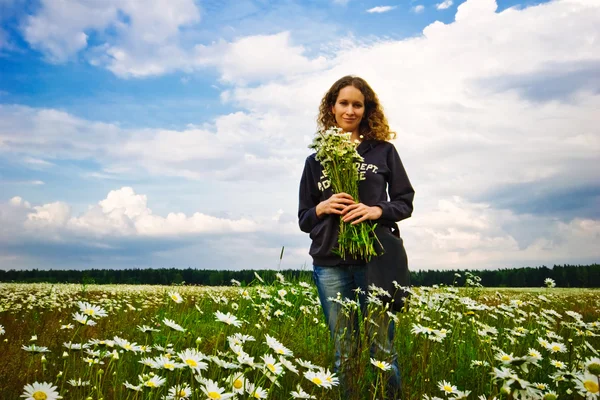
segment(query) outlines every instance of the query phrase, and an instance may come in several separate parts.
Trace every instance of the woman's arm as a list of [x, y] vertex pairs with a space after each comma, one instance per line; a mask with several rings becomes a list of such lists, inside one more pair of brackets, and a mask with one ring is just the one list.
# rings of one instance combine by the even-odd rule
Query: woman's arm
[[388, 184], [389, 201], [380, 201], [375, 205], [382, 209], [382, 213], [380, 219], [396, 222], [410, 217], [413, 210], [413, 201], [415, 192], [410, 182], [396, 149], [394, 145], [391, 145], [387, 158], [387, 162], [390, 173]]
[[304, 232], [310, 233], [319, 220], [316, 211], [316, 206], [319, 204], [320, 194], [317, 184], [318, 175], [315, 180], [315, 174], [318, 171], [312, 171], [310, 163], [310, 157], [306, 159], [306, 161], [300, 183], [299, 192], [299, 207], [298, 216], [300, 229]]

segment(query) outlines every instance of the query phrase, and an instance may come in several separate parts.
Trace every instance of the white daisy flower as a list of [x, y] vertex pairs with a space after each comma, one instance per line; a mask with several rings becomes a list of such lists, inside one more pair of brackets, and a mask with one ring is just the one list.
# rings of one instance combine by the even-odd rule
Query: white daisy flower
[[268, 354], [266, 354], [261, 357], [263, 361], [265, 366], [269, 371], [275, 375], [279, 375], [283, 372], [283, 368], [281, 364], [276, 362], [275, 358]]
[[19, 397], [23, 397], [26, 400], [54, 400], [63, 398], [59, 394], [56, 386], [52, 386], [52, 383], [41, 382], [43, 383], [34, 382], [36, 383], [24, 385], [24, 393]]
[[185, 330], [184, 328], [176, 323], [172, 320], [165, 318], [164, 318], [162, 322], [167, 326], [174, 330], [182, 332], [186, 331]]
[[236, 317], [230, 313], [228, 312], [225, 314], [220, 311], [217, 310], [215, 313], [216, 319], [218, 321], [223, 322], [229, 325], [232, 325], [236, 327], [240, 327], [242, 325], [242, 321], [241, 321]]
[[187, 399], [191, 396], [192, 392], [191, 388], [186, 384], [185, 383], [182, 385], [176, 385], [170, 388], [169, 389], [167, 396], [166, 395], [165, 400], [174, 400]]
[[293, 391], [289, 394], [295, 399], [316, 399], [316, 397], [305, 392], [300, 385], [299, 383], [296, 388], [296, 391]]
[[168, 293], [170, 299], [176, 303], [181, 303], [183, 302], [183, 298], [182, 297], [178, 292], [170, 291]]
[[383, 371], [387, 371], [391, 369], [391, 365], [388, 363], [384, 361], [380, 361], [373, 358], [370, 358], [370, 360], [371, 364], [380, 369]]
[[81, 312], [82, 313], [93, 318], [100, 318], [105, 317], [108, 315], [104, 309], [99, 306], [93, 305], [87, 302], [78, 301], [78, 305]]
[[234, 393], [225, 393], [225, 389], [218, 386], [218, 384], [212, 380], [206, 379], [204, 386], [201, 387], [201, 391], [206, 395], [208, 399], [215, 400], [222, 400], [230, 398], [234, 396]]

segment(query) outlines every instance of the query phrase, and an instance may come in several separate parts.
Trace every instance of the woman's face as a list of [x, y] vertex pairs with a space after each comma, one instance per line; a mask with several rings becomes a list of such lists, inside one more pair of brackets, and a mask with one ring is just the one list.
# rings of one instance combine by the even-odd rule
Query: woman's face
[[358, 128], [363, 116], [365, 107], [364, 104], [364, 96], [360, 90], [352, 86], [346, 86], [340, 90], [334, 106], [332, 108], [332, 112], [339, 127], [343, 129], [346, 132], [358, 132]]

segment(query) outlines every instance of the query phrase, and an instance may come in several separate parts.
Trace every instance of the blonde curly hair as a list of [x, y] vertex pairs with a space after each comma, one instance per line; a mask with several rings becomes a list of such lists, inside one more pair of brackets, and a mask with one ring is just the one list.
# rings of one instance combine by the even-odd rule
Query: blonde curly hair
[[348, 86], [352, 86], [361, 91], [365, 99], [365, 109], [364, 114], [359, 126], [359, 134], [363, 136], [365, 140], [371, 139], [383, 141], [394, 139], [396, 137], [396, 133], [390, 130], [389, 126], [381, 105], [377, 96], [373, 90], [364, 79], [356, 76], [349, 75], [341, 78], [332, 85], [322, 99], [319, 108], [319, 115], [317, 119], [317, 124], [320, 129], [326, 129], [337, 125], [332, 109], [336, 102], [340, 90]]

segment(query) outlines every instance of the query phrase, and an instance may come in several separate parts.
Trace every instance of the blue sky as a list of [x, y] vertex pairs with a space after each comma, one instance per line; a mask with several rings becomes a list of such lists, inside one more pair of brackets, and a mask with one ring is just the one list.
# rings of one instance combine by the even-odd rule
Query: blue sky
[[394, 141], [417, 192], [413, 217], [400, 224], [413, 269], [486, 268], [600, 262], [600, 172], [594, 167], [600, 160], [600, 130], [596, 113], [600, 103], [599, 3], [589, 0], [562, 0], [549, 2], [476, 0], [379, 2], [363, 1], [230, 1], [154, 0], [146, 3], [109, 0], [101, 2], [0, 0], [0, 268], [183, 267], [239, 269], [277, 267], [281, 246], [287, 246], [282, 266], [290, 269], [310, 264], [307, 235], [298, 230], [296, 216], [298, 183], [321, 96], [336, 79], [348, 73], [365, 77], [378, 93], [397, 137]]

